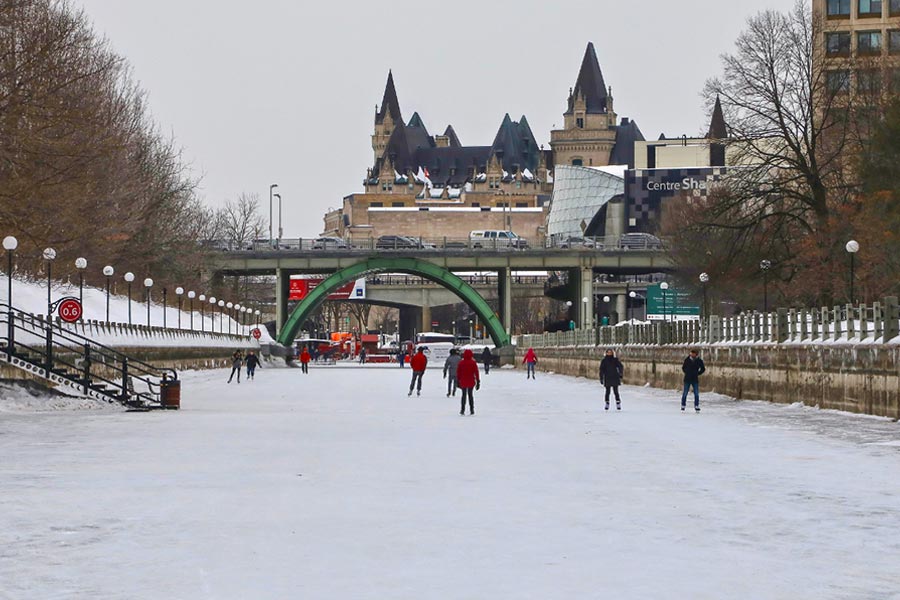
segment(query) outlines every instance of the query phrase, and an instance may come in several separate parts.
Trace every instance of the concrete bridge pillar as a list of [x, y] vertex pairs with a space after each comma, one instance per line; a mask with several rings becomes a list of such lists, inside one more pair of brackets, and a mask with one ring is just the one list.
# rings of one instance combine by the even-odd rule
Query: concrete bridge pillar
[[498, 270], [498, 287], [499, 309], [499, 315], [504, 328], [507, 334], [511, 334], [512, 306], [512, 286], [511, 269], [506, 268], [502, 268]]
[[421, 308], [421, 325], [418, 330], [421, 332], [428, 332], [432, 331], [432, 324], [431, 307], [430, 302], [425, 302]]
[[611, 324], [615, 324], [620, 321], [628, 319], [627, 312], [627, 296], [624, 294], [620, 294], [615, 297], [616, 315], [616, 320]]
[[576, 327], [581, 328], [585, 328], [593, 326], [592, 319], [594, 311], [593, 269], [589, 267], [580, 267], [574, 271], [576, 296], [572, 301], [576, 308]]
[[289, 273], [283, 269], [276, 269], [275, 307], [276, 311], [275, 319], [276, 323], [276, 335], [280, 334], [288, 317], [289, 276]]
[[400, 341], [409, 340], [413, 340], [416, 332], [422, 331], [421, 326], [422, 308], [413, 306], [404, 306], [399, 308], [399, 327]]

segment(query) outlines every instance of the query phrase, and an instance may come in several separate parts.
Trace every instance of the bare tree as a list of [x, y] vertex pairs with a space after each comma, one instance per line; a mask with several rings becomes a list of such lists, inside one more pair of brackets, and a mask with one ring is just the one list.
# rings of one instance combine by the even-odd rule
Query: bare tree
[[259, 232], [263, 230], [265, 223], [264, 219], [259, 212], [259, 198], [257, 194], [242, 193], [235, 199], [227, 201], [224, 207], [217, 212], [217, 221], [221, 238], [233, 247], [240, 248], [250, 243], [259, 236]]

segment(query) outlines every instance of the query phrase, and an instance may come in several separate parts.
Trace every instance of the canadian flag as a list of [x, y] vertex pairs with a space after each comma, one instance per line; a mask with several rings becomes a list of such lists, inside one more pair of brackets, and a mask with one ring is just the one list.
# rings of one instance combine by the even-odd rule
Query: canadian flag
[[430, 179], [430, 174], [427, 168], [428, 167], [423, 167], [423, 169], [424, 175], [426, 179]]

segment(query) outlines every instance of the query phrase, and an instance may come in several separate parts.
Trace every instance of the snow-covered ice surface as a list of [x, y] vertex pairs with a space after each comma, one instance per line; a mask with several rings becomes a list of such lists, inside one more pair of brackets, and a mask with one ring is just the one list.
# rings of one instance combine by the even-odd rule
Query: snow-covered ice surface
[[680, 413], [676, 393], [637, 387], [623, 387], [624, 411], [604, 413], [597, 382], [539, 373], [536, 381], [526, 381], [521, 371], [493, 370], [476, 394], [476, 417], [459, 416], [457, 399], [448, 399], [438, 372], [426, 372], [423, 397], [407, 397], [408, 368], [313, 368], [307, 377], [296, 369], [262, 369], [253, 382], [226, 385], [227, 371], [185, 372], [180, 412], [126, 413], [116, 409], [0, 412], [0, 599], [16, 599], [528, 599], [609, 598], [645, 599], [900, 599], [900, 425], [889, 420], [703, 395], [703, 413]]

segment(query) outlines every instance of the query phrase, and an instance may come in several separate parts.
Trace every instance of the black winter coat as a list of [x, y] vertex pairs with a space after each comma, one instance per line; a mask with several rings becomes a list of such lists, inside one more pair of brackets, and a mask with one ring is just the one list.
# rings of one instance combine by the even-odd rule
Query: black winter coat
[[246, 366], [249, 368], [256, 368], [259, 364], [259, 358], [254, 354], [252, 355], [248, 355], [245, 360]]
[[684, 361], [682, 369], [684, 373], [684, 383], [699, 383], [699, 376], [705, 372], [705, 365], [702, 359], [698, 357], [694, 360], [689, 356]]
[[609, 387], [616, 387], [620, 385], [624, 374], [624, 369], [622, 364], [619, 359], [613, 356], [605, 356], [600, 364], [599, 371], [599, 377], [602, 384]]

